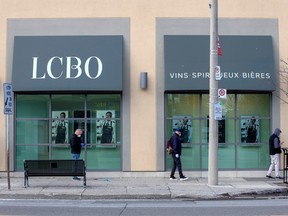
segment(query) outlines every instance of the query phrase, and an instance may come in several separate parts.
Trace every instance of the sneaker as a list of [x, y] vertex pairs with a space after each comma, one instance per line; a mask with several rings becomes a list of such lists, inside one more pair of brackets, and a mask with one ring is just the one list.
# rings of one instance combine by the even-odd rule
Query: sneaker
[[279, 176], [274, 177], [278, 179], [283, 179], [283, 177]]
[[73, 177], [73, 180], [81, 180], [81, 179], [77, 177]]
[[188, 177], [182, 176], [181, 178], [180, 176], [180, 181], [184, 181], [188, 180]]
[[266, 175], [267, 178], [274, 178], [270, 175]]
[[177, 178], [173, 176], [168, 179], [170, 180], [177, 180]]

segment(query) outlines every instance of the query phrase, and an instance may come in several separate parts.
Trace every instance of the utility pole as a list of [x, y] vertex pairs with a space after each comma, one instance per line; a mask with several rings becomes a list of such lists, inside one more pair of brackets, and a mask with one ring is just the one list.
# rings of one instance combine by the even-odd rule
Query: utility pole
[[214, 107], [216, 102], [218, 102], [218, 81], [216, 81], [215, 76], [216, 67], [218, 64], [218, 48], [217, 44], [218, 34], [218, 0], [210, 0], [210, 16], [211, 14], [210, 21], [210, 77], [209, 100], [209, 154], [208, 159], [209, 157], [208, 170], [208, 185], [218, 185], [218, 122], [215, 118]]

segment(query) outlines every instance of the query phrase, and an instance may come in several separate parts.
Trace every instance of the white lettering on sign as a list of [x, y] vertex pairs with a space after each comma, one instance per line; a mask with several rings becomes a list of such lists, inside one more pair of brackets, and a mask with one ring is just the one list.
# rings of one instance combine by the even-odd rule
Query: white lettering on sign
[[[267, 79], [271, 79], [270, 73], [260, 72], [256, 72], [250, 71], [252, 72], [222, 72], [220, 73], [220, 77], [223, 79], [260, 79], [262, 80]], [[210, 77], [210, 73], [208, 72], [172, 72], [174, 73], [169, 73], [169, 77], [172, 79], [201, 79], [205, 78], [209, 79]]]
[[[83, 68], [81, 59], [79, 57], [73, 56], [68, 56], [65, 58], [57, 56], [55, 56], [50, 59], [47, 63], [46, 71], [38, 71], [38, 57], [32, 57], [33, 60], [32, 79], [46, 79], [46, 75], [52, 79], [58, 79], [64, 76], [64, 78], [69, 79], [76, 79], [80, 77], [83, 73], [90, 79], [95, 79], [99, 77], [102, 73], [103, 69], [102, 61], [98, 57], [94, 56], [87, 58], [84, 64], [84, 68]], [[57, 71], [53, 70], [53, 66], [59, 66], [56, 68], [62, 68], [62, 70]], [[90, 69], [94, 69], [91, 72]]]

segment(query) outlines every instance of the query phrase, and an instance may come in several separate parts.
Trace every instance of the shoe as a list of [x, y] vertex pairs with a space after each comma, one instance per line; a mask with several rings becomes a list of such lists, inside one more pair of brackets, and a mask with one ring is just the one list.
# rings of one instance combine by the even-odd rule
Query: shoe
[[278, 179], [283, 179], [283, 177], [279, 176], [274, 177]]
[[266, 175], [267, 178], [274, 178], [270, 175]]
[[181, 178], [180, 176], [180, 181], [184, 181], [188, 180], [188, 177], [182, 176]]
[[177, 178], [173, 176], [168, 179], [170, 180], [177, 180]]
[[81, 180], [81, 179], [77, 177], [73, 177], [73, 180]]

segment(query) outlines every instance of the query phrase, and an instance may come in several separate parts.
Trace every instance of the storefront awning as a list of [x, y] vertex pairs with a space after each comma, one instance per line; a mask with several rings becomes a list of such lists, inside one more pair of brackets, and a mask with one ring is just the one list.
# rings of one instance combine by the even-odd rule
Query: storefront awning
[[[275, 91], [275, 83], [276, 71], [274, 61], [274, 54], [271, 36], [220, 36], [220, 42], [223, 56], [219, 56], [218, 63], [220, 67], [222, 78], [218, 84], [219, 88], [225, 88], [228, 90], [240, 90]], [[210, 58], [210, 37], [207, 35], [164, 35], [165, 74], [165, 91], [190, 90], [209, 90], [210, 66], [209, 60]]]
[[13, 91], [104, 91], [122, 91], [123, 41], [123, 36], [15, 36], [14, 43], [13, 68], [12, 77]]

